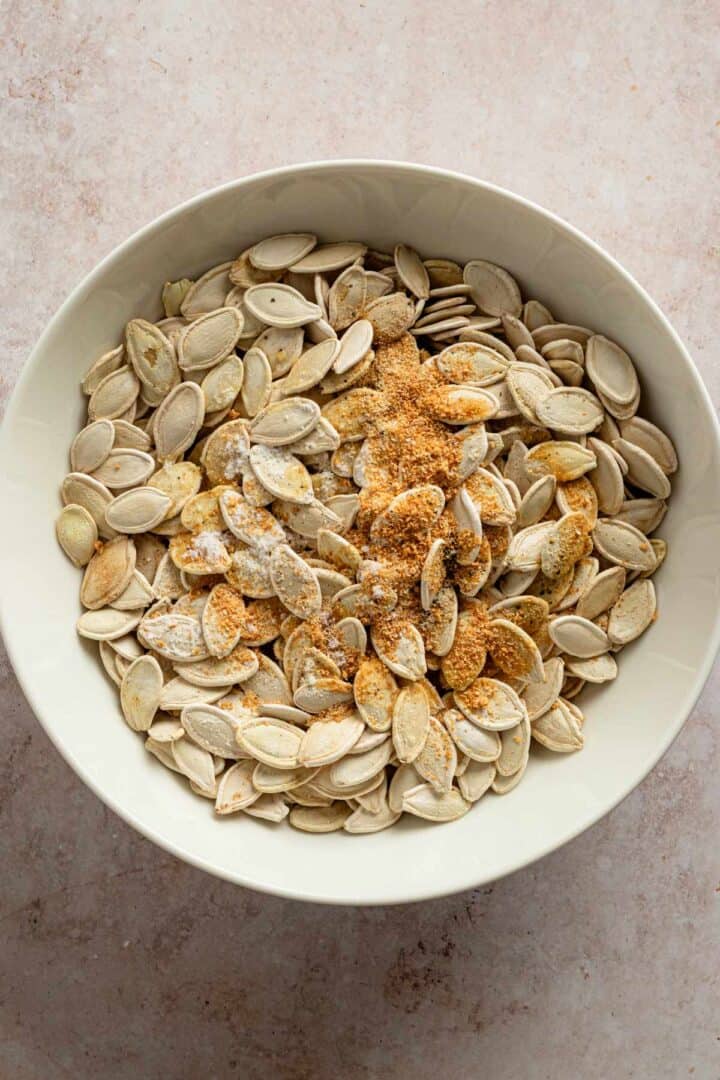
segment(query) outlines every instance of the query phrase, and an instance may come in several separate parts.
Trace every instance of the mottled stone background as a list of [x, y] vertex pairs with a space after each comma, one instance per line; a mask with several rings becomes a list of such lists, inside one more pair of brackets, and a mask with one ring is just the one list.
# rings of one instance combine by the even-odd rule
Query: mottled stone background
[[[720, 1076], [718, 786], [717, 673], [673, 749], [642, 787], [593, 830], [543, 862], [491, 887], [416, 907], [338, 911], [268, 898], [219, 882], [174, 860], [126, 828], [74, 777], [37, 726], [6, 663], [2, 669], [0, 1025], [0, 1076], [5, 1080], [274, 1077], [280, 1080], [382, 1078], [488, 1077], [492, 1080], [716, 1077]], [[32, 344], [66, 293], [115, 245], [163, 210], [221, 181], [282, 163], [342, 156], [389, 157], [449, 166], [502, 184], [551, 208], [605, 245], [659, 300], [692, 351], [716, 400], [720, 386], [717, 358], [719, 73], [720, 10], [712, 0], [607, 2], [368, 0], [81, 2], [0, 2], [3, 277], [0, 364], [2, 395], [7, 396]]]

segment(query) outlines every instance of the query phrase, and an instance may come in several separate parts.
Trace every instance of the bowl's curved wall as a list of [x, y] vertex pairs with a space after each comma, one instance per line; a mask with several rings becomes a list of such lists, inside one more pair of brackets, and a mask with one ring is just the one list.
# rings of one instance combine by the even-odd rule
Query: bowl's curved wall
[[[675, 736], [702, 687], [717, 646], [720, 599], [720, 539], [719, 444], [714, 413], [693, 365], [663, 316], [627, 274], [595, 245], [549, 214], [508, 193], [458, 175], [416, 166], [373, 162], [338, 162], [283, 169], [234, 183], [197, 198], [144, 229], [106, 259], [72, 295], [52, 321], [24, 371], [10, 405], [1, 438], [3, 528], [0, 532], [3, 632], [13, 664], [35, 712], [63, 754], [84, 779], [110, 806], [147, 836], [206, 870], [260, 889], [310, 899], [356, 904], [420, 899], [489, 881], [541, 856], [594, 822], [640, 781]], [[53, 529], [69, 444], [83, 418], [79, 380], [93, 358], [118, 342], [124, 324], [132, 315], [159, 316], [159, 285], [166, 279], [196, 275], [267, 234], [310, 229], [329, 239], [361, 238], [380, 249], [400, 238], [426, 252], [464, 260], [481, 256], [506, 266], [520, 280], [525, 296], [542, 298], [559, 318], [589, 326], [620, 341], [635, 359], [643, 384], [644, 412], [672, 434], [680, 456], [671, 509], [659, 533], [669, 541], [669, 556], [658, 575], [659, 619], [640, 642], [624, 651], [618, 680], [586, 698], [586, 749], [576, 756], [534, 755], [524, 782], [507, 798], [488, 797], [461, 821], [439, 828], [411, 821], [378, 835], [354, 838], [344, 834], [316, 837], [241, 817], [219, 820], [173, 775], [160, 768], [120, 719], [116, 696], [90, 647], [78, 640], [72, 627], [78, 611], [78, 574], [56, 546]]]

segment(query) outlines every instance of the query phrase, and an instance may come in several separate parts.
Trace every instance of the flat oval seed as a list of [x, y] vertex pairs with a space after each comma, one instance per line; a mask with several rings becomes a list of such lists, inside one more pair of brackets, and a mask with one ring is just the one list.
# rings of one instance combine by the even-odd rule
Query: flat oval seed
[[125, 333], [126, 351], [129, 360], [138, 377], [155, 402], [161, 400], [180, 380], [174, 346], [162, 330], [153, 324], [142, 319], [134, 319], [127, 324]]
[[243, 361], [236, 354], [231, 354], [227, 359], [208, 372], [200, 385], [205, 399], [205, 408], [207, 414], [228, 408], [233, 404], [243, 385], [244, 371]]
[[511, 678], [522, 678], [540, 682], [544, 677], [542, 656], [532, 637], [519, 626], [509, 620], [497, 618], [491, 621], [487, 633], [487, 647], [497, 667]]
[[337, 242], [318, 246], [307, 255], [293, 264], [289, 269], [295, 274], [306, 274], [327, 273], [339, 270], [351, 264], [364, 255], [367, 249], [366, 245], [358, 242]]
[[88, 403], [88, 415], [91, 421], [103, 418], [111, 419], [122, 416], [131, 407], [138, 397], [140, 386], [139, 380], [132, 369], [128, 365], [117, 369], [103, 378], [92, 394]]
[[560, 699], [532, 725], [532, 735], [541, 745], [550, 750], [563, 753], [573, 752], [582, 748], [584, 740], [576, 719], [570, 711], [567, 703]]
[[372, 347], [373, 335], [373, 325], [368, 319], [359, 319], [351, 324], [340, 339], [339, 346], [332, 365], [334, 371], [339, 374], [349, 371], [362, 361]]
[[106, 517], [110, 526], [119, 532], [132, 534], [145, 532], [159, 524], [164, 519], [171, 507], [172, 501], [165, 493], [151, 487], [143, 487], [124, 492], [109, 503], [106, 512]]
[[405, 287], [419, 299], [426, 299], [430, 292], [430, 284], [428, 271], [416, 251], [404, 244], [398, 244], [394, 251], [394, 259], [399, 277]]
[[635, 369], [627, 353], [615, 343], [601, 335], [593, 335], [586, 343], [586, 372], [602, 396], [621, 406], [630, 404], [639, 393], [639, 383]]
[[211, 704], [191, 704], [183, 708], [180, 719], [184, 730], [194, 742], [207, 751], [230, 760], [242, 754], [236, 738], [242, 724], [230, 713]]
[[505, 378], [509, 365], [507, 359], [499, 351], [489, 346], [470, 341], [453, 344], [441, 351], [435, 358], [438, 371], [447, 380], [454, 383], [463, 383], [481, 387], [490, 386]]
[[281, 234], [265, 239], [252, 247], [248, 253], [249, 259], [253, 266], [266, 271], [276, 271], [283, 270], [300, 261], [311, 252], [317, 243], [317, 237], [308, 233]]
[[528, 718], [531, 723], [546, 712], [557, 700], [562, 690], [565, 673], [565, 666], [563, 660], [557, 656], [544, 661], [544, 681], [529, 684], [523, 693], [522, 698], [528, 713]]
[[277, 283], [266, 283], [253, 286], [245, 292], [244, 301], [249, 311], [266, 325], [286, 328], [299, 327], [322, 318], [322, 311], [317, 305], [305, 299], [300, 292], [290, 286]]
[[205, 411], [205, 403], [202, 390], [196, 383], [184, 382], [173, 389], [158, 408], [153, 426], [154, 436], [159, 461], [176, 458], [185, 452], [192, 444], [203, 422]]
[[203, 370], [212, 367], [228, 357], [234, 348], [243, 330], [243, 321], [241, 313], [237, 308], [227, 306], [211, 311], [192, 322], [182, 330], [178, 339], [178, 363], [183, 370]]
[[464, 282], [470, 287], [470, 294], [480, 311], [486, 314], [498, 317], [504, 314], [519, 316], [522, 310], [522, 301], [518, 285], [509, 273], [501, 267], [483, 260], [472, 260], [465, 265], [463, 273]]
[[85, 607], [95, 610], [109, 605], [121, 595], [131, 580], [135, 567], [136, 554], [133, 542], [127, 536], [119, 536], [105, 544], [92, 558], [86, 568], [80, 591], [81, 602]]
[[535, 411], [540, 422], [552, 430], [562, 434], [573, 435], [586, 434], [594, 430], [602, 423], [604, 411], [600, 402], [593, 394], [583, 389], [571, 387], [561, 387], [551, 391], [537, 403]]
[[597, 522], [592, 534], [597, 549], [602, 556], [612, 563], [630, 570], [650, 571], [655, 567], [655, 554], [648, 540], [639, 530], [629, 523], [615, 519], [602, 519]]
[[314, 493], [310, 476], [306, 468], [300, 460], [286, 450], [281, 448], [255, 444], [250, 451], [249, 462], [256, 477], [266, 490], [277, 498], [302, 505], [306, 505], [314, 501]]
[[104, 378], [121, 367], [124, 361], [125, 346], [121, 345], [101, 355], [91, 366], [88, 370], [81, 385], [83, 392], [87, 395], [91, 395]]
[[114, 431], [114, 438], [113, 449], [119, 449], [126, 448], [146, 451], [150, 450], [152, 443], [147, 433], [135, 424], [118, 418], [111, 421]]
[[347, 715], [338, 720], [324, 720], [319, 718], [312, 723], [305, 734], [298, 755], [299, 764], [312, 768], [322, 767], [331, 764], [345, 756], [363, 734], [364, 722], [356, 712], [349, 711]]
[[207, 751], [197, 746], [187, 738], [170, 743], [170, 752], [178, 770], [191, 781], [201, 793], [205, 794], [209, 797], [216, 797], [216, 786], [213, 756]]
[[93, 556], [98, 536], [97, 526], [92, 516], [86, 508], [77, 504], [69, 504], [64, 507], [56, 521], [56, 534], [59, 543], [65, 553], [75, 566], [80, 567], [85, 566]]
[[617, 663], [611, 653], [605, 653], [596, 657], [585, 659], [567, 657], [567, 669], [570, 674], [590, 683], [598, 684], [613, 680], [617, 675]]
[[402, 801], [403, 811], [407, 812], [432, 822], [447, 822], [459, 819], [470, 809], [472, 804], [464, 799], [458, 790], [453, 788], [446, 792], [439, 793], [429, 784], [422, 784], [405, 792]]
[[549, 624], [548, 630], [551, 640], [564, 652], [579, 658], [592, 658], [608, 651], [611, 643], [607, 635], [600, 627], [586, 619], [575, 615], [568, 615], [555, 618]]
[[526, 467], [532, 479], [549, 474], [553, 475], [558, 482], [564, 483], [576, 479], [597, 466], [596, 455], [590, 450], [574, 442], [559, 440], [557, 441], [539, 443], [530, 449], [526, 457]]
[[300, 728], [279, 719], [262, 717], [242, 725], [238, 730], [237, 739], [240, 747], [253, 756], [256, 760], [280, 769], [289, 769], [298, 767], [298, 753], [305, 734]]
[[599, 439], [590, 437], [588, 441], [588, 447], [596, 456], [597, 466], [587, 475], [597, 494], [599, 510], [603, 513], [612, 516], [619, 512], [624, 498], [624, 482], [623, 473], [613, 450], [604, 442]]
[[554, 501], [556, 489], [556, 481], [553, 475], [546, 475], [534, 482], [526, 491], [517, 512], [517, 523], [519, 528], [525, 528], [535, 524], [543, 518]]
[[300, 618], [309, 618], [320, 611], [322, 598], [317, 578], [311, 567], [286, 544], [279, 544], [273, 549], [270, 561], [270, 575], [276, 594], [287, 609]]
[[197, 618], [171, 612], [163, 614], [155, 614], [151, 612], [144, 617], [138, 628], [138, 638], [143, 645], [169, 660], [181, 663], [204, 659], [209, 655], [203, 638], [200, 622]]
[[281, 446], [296, 442], [308, 435], [315, 427], [320, 417], [320, 406], [315, 402], [307, 398], [295, 397], [291, 399], [274, 402], [259, 411], [250, 424], [249, 431], [251, 441], [270, 446]]
[[648, 492], [657, 498], [667, 499], [671, 492], [671, 484], [666, 474], [654, 458], [643, 448], [621, 438], [614, 441], [613, 448], [621, 454], [628, 466], [627, 480], [634, 486]]
[[656, 598], [653, 583], [648, 579], [642, 579], [637, 581], [624, 591], [610, 611], [608, 626], [608, 636], [613, 645], [624, 645], [640, 636], [654, 620], [656, 611]]
[[124, 717], [129, 726], [136, 731], [147, 731], [152, 724], [156, 712], [159, 706], [163, 683], [162, 671], [157, 660], [153, 656], [144, 655], [131, 662], [122, 680], [120, 690], [120, 700]]
[[672, 474], [677, 470], [678, 464], [677, 456], [674, 445], [667, 435], [657, 426], [642, 418], [635, 416], [620, 422], [620, 432], [623, 439], [641, 448], [651, 455], [663, 471], [667, 474]]
[[314, 345], [299, 357], [283, 381], [282, 392], [285, 397], [302, 393], [317, 385], [330, 370], [340, 350], [340, 342], [334, 338], [329, 338]]
[[492, 418], [498, 410], [497, 398], [488, 390], [465, 384], [449, 384], [435, 388], [429, 406], [435, 418], [451, 425], [462, 425], [478, 423]]
[[431, 716], [426, 741], [421, 751], [414, 759], [414, 768], [421, 777], [432, 785], [437, 792], [450, 791], [457, 766], [457, 752], [454, 744], [445, 727], [436, 717]]
[[244, 376], [241, 395], [244, 408], [249, 417], [255, 417], [267, 404], [270, 397], [272, 385], [272, 371], [269, 361], [261, 349], [254, 347], [245, 352], [244, 363]]
[[394, 702], [398, 692], [397, 684], [392, 674], [381, 661], [375, 657], [370, 656], [363, 658], [354, 680], [354, 697], [359, 713], [372, 731], [384, 732], [391, 728]]
[[402, 689], [397, 695], [393, 709], [392, 740], [397, 755], [401, 763], [409, 764], [417, 757], [425, 744], [430, 726], [430, 714], [427, 696], [421, 686], [414, 684]]
[[486, 730], [493, 731], [500, 731], [513, 726], [520, 722], [525, 714], [525, 706], [516, 692], [507, 684], [493, 678], [479, 677], [466, 689], [454, 692], [454, 702], [471, 723]]
[[93, 473], [94, 478], [102, 483], [111, 490], [130, 488], [144, 483], [149, 479], [155, 469], [155, 460], [151, 455], [143, 451], [129, 449], [111, 450], [103, 463]]
[[240, 761], [233, 765], [224, 773], [219, 781], [215, 804], [215, 812], [220, 815], [227, 815], [248, 808], [260, 798], [260, 793], [253, 785], [252, 778], [256, 764], [254, 760]]
[[576, 607], [576, 614], [592, 621], [615, 604], [622, 593], [625, 585], [626, 571], [621, 566], [613, 566], [595, 576], [579, 597]]
[[99, 467], [105, 461], [113, 447], [115, 432], [112, 421], [105, 419], [100, 419], [90, 424], [81, 430], [72, 442], [70, 450], [70, 458], [72, 470], [78, 472], [91, 473]]
[[328, 806], [308, 806], [296, 805], [291, 808], [288, 820], [292, 826], [302, 831], [313, 833], [328, 833], [341, 830], [352, 813], [351, 807], [342, 802], [334, 802]]
[[286, 375], [295, 361], [301, 355], [304, 339], [304, 332], [302, 328], [289, 328], [269, 327], [254, 341], [254, 346], [264, 352], [271, 367], [273, 379], [278, 379]]
[[389, 615], [383, 622], [374, 622], [371, 632], [372, 644], [380, 660], [395, 674], [410, 680], [416, 680], [426, 673], [425, 649], [422, 637], [417, 628], [408, 620]]
[[91, 640], [110, 641], [126, 636], [138, 625], [143, 614], [143, 611], [121, 611], [110, 608], [104, 608], [96, 611], [87, 611], [77, 621], [76, 628], [79, 635]]

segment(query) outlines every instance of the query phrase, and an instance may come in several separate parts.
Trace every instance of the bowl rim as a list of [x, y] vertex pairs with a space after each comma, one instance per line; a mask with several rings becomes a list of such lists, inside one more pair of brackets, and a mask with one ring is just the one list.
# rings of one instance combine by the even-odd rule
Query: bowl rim
[[[414, 903], [450, 895], [507, 877], [566, 845], [606, 816], [642, 783], [671, 746], [693, 710], [709, 676], [720, 645], [720, 611], [716, 612], [712, 635], [708, 637], [704, 657], [674, 721], [662, 739], [648, 752], [640, 770], [613, 800], [575, 825], [509, 870], [478, 879], [474, 871], [447, 888], [431, 882], [419, 894], [405, 895], [401, 880], [392, 896], [383, 895], [356, 900], [328, 896], [293, 887], [269, 885], [251, 876], [214, 865], [183, 846], [159, 834], [94, 782], [37, 701], [30, 678], [26, 678], [22, 657], [15, 651], [9, 605], [0, 591], [0, 630], [11, 665], [22, 691], [34, 715], [62, 757], [85, 784], [105, 805], [145, 838], [194, 867], [235, 884], [288, 899], [343, 906], [366, 906]], [[592, 250], [641, 300], [684, 358], [688, 377], [692, 379], [707, 414], [716, 444], [720, 449], [720, 424], [708, 391], [687, 348], [660, 307], [627, 270], [598, 243], [559, 216], [536, 203], [501, 186], [461, 172], [424, 164], [379, 158], [340, 158], [296, 163], [255, 172], [209, 188], [176, 205], [145, 224], [106, 254], [72, 290], [53, 314], [22, 367], [6, 407], [0, 434], [0, 456], [5, 446], [23, 388], [32, 377], [47, 339], [66, 312], [114, 264], [144, 238], [208, 199], [250, 183], [313, 172], [398, 170], [435, 179], [448, 179], [482, 188], [548, 220], [553, 226]]]

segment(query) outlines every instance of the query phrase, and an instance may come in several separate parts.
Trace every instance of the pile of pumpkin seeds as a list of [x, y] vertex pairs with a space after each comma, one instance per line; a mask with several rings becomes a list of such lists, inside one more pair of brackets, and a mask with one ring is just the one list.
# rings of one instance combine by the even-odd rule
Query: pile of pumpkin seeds
[[[666, 555], [665, 541], [651, 537], [664, 518], [677, 458], [668, 435], [637, 414], [642, 391], [634, 365], [622, 346], [586, 327], [560, 322], [538, 299], [524, 299], [509, 272], [484, 260], [425, 259], [402, 243], [390, 255], [354, 241], [322, 244], [310, 233], [268, 238], [197, 279], [169, 282], [162, 288], [163, 319], [129, 321], [122, 343], [93, 362], [83, 382], [89, 422], [73, 440], [56, 530], [63, 551], [83, 572], [77, 633], [98, 643], [101, 664], [118, 689], [123, 717], [159, 762], [182, 777], [222, 815], [238, 812], [312, 832], [370, 833], [386, 828], [406, 813], [438, 823], [457, 819], [487, 792], [506, 794], [522, 779], [533, 743], [562, 754], [582, 748], [584, 719], [576, 698], [584, 686], [615, 679], [618, 654], [652, 623], [657, 608], [652, 576]], [[423, 483], [390, 493], [373, 511], [372, 441], [383, 396], [382, 365], [392, 365], [395, 350], [433, 382], [432, 421], [458, 453], [447, 483]], [[402, 610], [396, 590], [382, 580], [383, 558], [369, 542], [384, 532], [401, 556], [405, 534], [421, 555]]]

